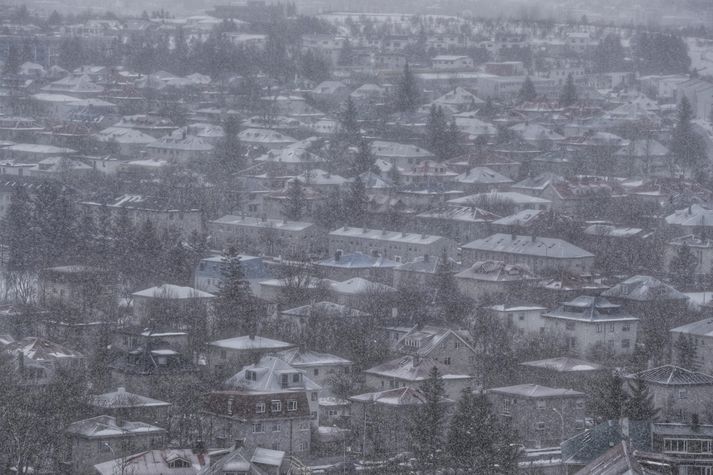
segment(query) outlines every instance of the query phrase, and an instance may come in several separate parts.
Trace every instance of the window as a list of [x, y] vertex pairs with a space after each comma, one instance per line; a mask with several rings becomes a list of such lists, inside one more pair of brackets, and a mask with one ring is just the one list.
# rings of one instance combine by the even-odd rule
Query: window
[[298, 446], [298, 450], [301, 452], [303, 452], [307, 450], [307, 443], [303, 441], [301, 442], [300, 442]]
[[679, 399], [684, 400], [688, 398], [687, 389], [679, 389]]
[[282, 409], [281, 405], [281, 401], [277, 400], [273, 400], [272, 402], [271, 400], [271, 412], [280, 412]]
[[277, 423], [273, 423], [272, 426], [272, 432], [281, 432], [281, 424]]
[[454, 349], [459, 349], [461, 347], [461, 343], [459, 339], [458, 341], [457, 338], [454, 342]]
[[98, 440], [98, 446], [99, 452], [109, 452], [112, 450], [109, 444], [105, 442], [100, 440], [99, 442]]
[[598, 333], [602, 333], [602, 325], [600, 324], [596, 324], [596, 332]]
[[317, 368], [316, 367], [313, 371], [313, 375], [316, 376], [320, 375], [319, 374], [319, 369]]
[[331, 409], [328, 411], [328, 415], [331, 417], [337, 416], [337, 411], [333, 409]]
[[623, 332], [627, 332], [630, 331], [630, 324], [628, 323], [624, 323], [622, 326], [622, 330]]
[[316, 401], [318, 400], [318, 396], [317, 392], [313, 392], [311, 395], [311, 399], [312, 401]]
[[246, 371], [245, 375], [245, 379], [251, 381], [256, 381], [257, 377], [256, 373], [253, 371]]
[[614, 332], [615, 330], [615, 325], [616, 324], [612, 323], [610, 325], [610, 332]]
[[227, 413], [228, 415], [232, 415], [233, 411], [233, 405], [234, 399], [233, 397], [229, 397], [227, 401]]
[[298, 373], [294, 373], [292, 379], [293, 383], [299, 383], [300, 381], [300, 374]]
[[583, 409], [585, 405], [585, 403], [583, 399], [577, 399], [576, 402], [576, 408], [579, 409]]
[[535, 429], [539, 431], [544, 431], [546, 427], [545, 423], [543, 422], [536, 422], [535, 425]]
[[264, 402], [260, 402], [256, 404], [256, 413], [265, 413], [266, 408], [266, 404]]
[[297, 401], [295, 400], [288, 400], [287, 403], [287, 410], [290, 411], [296, 411], [297, 409]]
[[446, 365], [450, 365], [451, 363], [451, 358], [449, 357], [445, 357], [444, 360], [444, 364]]
[[630, 348], [630, 340], [628, 339], [623, 339], [622, 342], [622, 348], [626, 349]]
[[298, 425], [298, 430], [303, 431], [310, 430], [310, 423], [305, 421], [304, 422], [300, 422]]
[[181, 459], [177, 459], [168, 463], [168, 468], [187, 468], [191, 467], [191, 465], [188, 461]]
[[252, 432], [255, 433], [264, 433], [264, 427], [262, 423], [254, 423]]
[[537, 409], [545, 409], [546, 407], [546, 401], [544, 400], [538, 400], [537, 399], [536, 404]]
[[279, 442], [273, 442], [272, 445], [272, 450], [279, 450]]
[[519, 321], [524, 321], [525, 319], [525, 315], [523, 314], [519, 314]]

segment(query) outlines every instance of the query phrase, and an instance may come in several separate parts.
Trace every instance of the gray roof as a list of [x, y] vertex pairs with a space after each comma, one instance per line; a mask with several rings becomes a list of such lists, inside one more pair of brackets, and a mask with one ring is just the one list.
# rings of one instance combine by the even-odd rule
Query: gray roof
[[665, 365], [663, 366], [647, 370], [627, 376], [630, 379], [642, 379], [648, 383], [671, 386], [692, 385], [713, 385], [713, 376], [697, 372], [690, 371], [673, 365]]
[[682, 333], [690, 335], [703, 336], [713, 336], [713, 319], [708, 318], [699, 321], [686, 324], [672, 329], [671, 332]]
[[623, 299], [639, 301], [685, 300], [688, 300], [688, 297], [671, 286], [662, 282], [654, 277], [641, 275], [637, 275], [629, 278], [600, 294], [605, 297], [617, 297]]
[[560, 388], [554, 388], [532, 384], [522, 384], [506, 387], [492, 388], [487, 390], [488, 393], [504, 394], [526, 398], [538, 398], [536, 399], [549, 398], [574, 397], [580, 398], [585, 396], [584, 393], [570, 389]]
[[620, 305], [614, 304], [602, 297], [580, 296], [570, 301], [565, 302], [559, 307], [542, 315], [543, 317], [560, 318], [559, 319], [599, 322], [622, 321], [638, 321], [639, 319], [629, 314], [622, 309]]
[[501, 233], [497, 233], [485, 238], [476, 240], [463, 246], [463, 249], [470, 249], [475, 250], [542, 257], [563, 259], [584, 258], [591, 258], [595, 255], [570, 243], [561, 239], [532, 236], [513, 235]]
[[560, 373], [569, 372], [575, 373], [579, 372], [600, 371], [606, 369], [604, 366], [584, 360], [570, 357], [558, 357], [520, 363], [521, 366], [536, 368], [541, 368], [555, 371]]

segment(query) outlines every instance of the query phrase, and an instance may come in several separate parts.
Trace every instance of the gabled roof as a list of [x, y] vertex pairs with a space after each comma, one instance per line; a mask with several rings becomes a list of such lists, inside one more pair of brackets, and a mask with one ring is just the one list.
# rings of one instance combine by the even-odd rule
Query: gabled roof
[[437, 368], [443, 379], [451, 380], [454, 379], [473, 379], [470, 375], [452, 373], [452, 367], [439, 362], [431, 358], [421, 358], [409, 355], [391, 360], [373, 367], [364, 371], [364, 373], [407, 381], [414, 383], [421, 382], [427, 380], [433, 367]]
[[[424, 394], [419, 390], [408, 386], [379, 392], [366, 393], [349, 397], [350, 401], [364, 403], [371, 403], [389, 406], [414, 406], [426, 404], [426, 399]], [[452, 403], [451, 399], [443, 398], [441, 403]]]
[[512, 185], [512, 188], [519, 189], [543, 191], [551, 182], [564, 181], [564, 177], [550, 172], [546, 172], [533, 177], [531, 176], [519, 182]]
[[26, 337], [21, 340], [13, 342], [4, 347], [4, 351], [16, 355], [20, 353], [27, 359], [35, 361], [52, 361], [65, 358], [84, 358], [83, 354], [77, 351], [72, 350], [57, 343], [38, 337]]
[[[99, 475], [114, 475], [122, 472], [133, 475], [151, 475], [167, 473], [174, 475], [194, 475], [198, 473], [203, 473], [202, 470], [210, 466], [210, 455], [202, 452], [196, 452], [192, 449], [161, 449], [157, 450], [151, 450], [96, 464], [94, 468]], [[189, 467], [179, 468], [168, 465], [179, 460], [185, 461]], [[255, 473], [250, 475], [259, 475]]]
[[670, 225], [687, 226], [713, 226], [713, 210], [697, 204], [693, 204], [687, 208], [677, 210], [673, 213], [665, 218], [666, 223]]
[[643, 379], [646, 383], [670, 386], [693, 385], [713, 385], [713, 376], [702, 373], [690, 371], [683, 368], [672, 365], [666, 365], [640, 372], [628, 376], [628, 379]]
[[612, 297], [637, 301], [655, 301], [678, 300], [688, 300], [688, 297], [671, 286], [651, 276], [637, 275], [625, 280], [600, 294], [605, 297]]
[[655, 473], [644, 469], [635, 458], [633, 450], [626, 441], [622, 441], [589, 463], [574, 475], [645, 475], [651, 473]]
[[475, 262], [471, 267], [456, 274], [456, 279], [495, 282], [521, 282], [538, 279], [528, 266], [517, 264], [507, 264], [502, 261], [497, 261], [489, 260]]
[[627, 321], [638, 321], [639, 319], [631, 315], [623, 310], [620, 305], [614, 304], [603, 297], [596, 297], [583, 295], [564, 303], [559, 307], [544, 314], [542, 316], [570, 320], [574, 320], [594, 322]]
[[481, 184], [485, 185], [508, 184], [514, 182], [511, 179], [487, 167], [475, 167], [456, 177], [455, 181], [459, 183], [470, 184]]
[[[321, 389], [320, 386], [304, 375], [304, 371], [295, 368], [291, 366], [283, 360], [274, 356], [264, 356], [257, 363], [245, 367], [240, 371], [225, 381], [224, 384], [227, 388], [238, 389], [245, 392], [260, 393], [271, 393], [301, 391], [312, 391]], [[286, 387], [282, 385], [280, 377], [285, 374], [291, 375], [298, 374], [302, 375], [301, 382], [296, 385], [290, 378], [290, 385]], [[255, 379], [247, 377], [253, 374]]]
[[[450, 336], [452, 336], [457, 339], [467, 348], [474, 351], [471, 345], [460, 335], [452, 329], [427, 325], [423, 327], [413, 327], [402, 335], [395, 345], [397, 351], [404, 354], [416, 354], [422, 357], [426, 357], [432, 353], [443, 342]], [[414, 342], [415, 346], [410, 343]]]
[[522, 236], [500, 233], [496, 233], [486, 238], [475, 240], [463, 246], [464, 249], [532, 256], [563, 259], [584, 258], [590, 258], [595, 256], [593, 254], [570, 243], [561, 239], [532, 236]]
[[360, 317], [367, 316], [368, 314], [359, 310], [335, 303], [326, 301], [323, 301], [281, 311], [281, 314], [293, 316], [308, 316], [314, 313], [320, 313], [327, 317], [334, 318], [332, 317], [345, 318]]

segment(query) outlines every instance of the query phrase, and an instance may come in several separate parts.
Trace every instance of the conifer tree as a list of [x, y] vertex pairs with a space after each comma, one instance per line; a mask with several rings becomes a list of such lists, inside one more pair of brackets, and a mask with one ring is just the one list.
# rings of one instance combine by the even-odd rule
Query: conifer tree
[[408, 63], [406, 63], [396, 88], [396, 109], [401, 112], [414, 112], [420, 103], [421, 92], [416, 79]]
[[655, 420], [661, 410], [654, 407], [653, 396], [649, 391], [648, 386], [643, 379], [637, 378], [628, 383], [630, 396], [624, 406], [622, 414], [632, 420], [642, 421]]
[[496, 109], [492, 99], [489, 95], [486, 99], [484, 104], [479, 111], [479, 113], [482, 117], [489, 118], [494, 117], [496, 113]]
[[450, 146], [448, 142], [449, 137], [448, 132], [448, 125], [444, 114], [442, 108], [432, 104], [429, 112], [429, 116], [426, 125], [428, 147], [436, 156], [440, 160], [444, 160], [448, 158]]
[[141, 225], [137, 231], [134, 240], [133, 250], [136, 256], [136, 264], [134, 276], [140, 286], [158, 285], [160, 260], [162, 250], [162, 244], [159, 238], [156, 230], [151, 220], [146, 219]]
[[440, 468], [444, 457], [445, 441], [444, 435], [446, 418], [446, 408], [444, 404], [445, 393], [443, 380], [438, 368], [434, 366], [430, 371], [428, 379], [423, 383], [421, 390], [425, 399], [424, 403], [414, 412], [414, 416], [411, 421], [410, 438], [419, 467], [426, 470]]
[[529, 75], [525, 79], [522, 86], [518, 96], [519, 100], [525, 102], [529, 102], [534, 101], [537, 97], [537, 93], [534, 85]]
[[287, 219], [293, 221], [298, 221], [302, 219], [306, 206], [306, 198], [303, 186], [300, 180], [294, 179], [289, 182], [286, 194], [286, 198], [283, 204], [282, 211], [282, 215]]
[[366, 192], [366, 188], [364, 183], [360, 176], [356, 176], [350, 185], [348, 195], [344, 202], [346, 217], [352, 225], [365, 226], [368, 201], [368, 197]]
[[695, 273], [698, 265], [696, 257], [688, 245], [684, 242], [679, 248], [676, 253], [672, 258], [669, 264], [669, 270], [677, 286], [686, 287], [692, 285], [695, 281]]
[[622, 416], [624, 407], [628, 398], [626, 392], [624, 391], [622, 377], [617, 373], [612, 373], [606, 375], [592, 387], [592, 411], [595, 416], [604, 421], [611, 420], [617, 420]]
[[560, 95], [559, 102], [561, 106], [568, 107], [574, 105], [578, 100], [576, 87], [574, 81], [573, 75], [570, 73], [567, 77], [565, 85], [564, 85]]
[[691, 123], [693, 116], [693, 112], [689, 101], [686, 96], [683, 96], [679, 104], [677, 122], [672, 134], [671, 146], [671, 150], [676, 162], [685, 168], [693, 169], [705, 159], [705, 146], [700, 136], [693, 131]]
[[244, 166], [243, 148], [238, 137], [239, 123], [238, 119], [233, 116], [228, 116], [224, 122], [223, 126], [224, 132], [224, 136], [215, 148], [215, 154], [221, 166], [221, 170], [225, 173], [233, 173], [240, 170]]
[[3, 238], [6, 242], [9, 249], [8, 262], [8, 269], [12, 271], [19, 270], [28, 270], [33, 267], [33, 262], [36, 257], [36, 252], [33, 248], [33, 244], [37, 239], [34, 227], [27, 225], [31, 223], [32, 215], [32, 207], [31, 200], [24, 186], [17, 186], [13, 192], [6, 216], [1, 224]]
[[360, 126], [358, 120], [358, 115], [356, 107], [351, 97], [348, 97], [344, 103], [339, 114], [339, 124], [340, 126], [339, 133], [349, 145], [353, 145], [358, 143], [360, 138]]
[[694, 370], [694, 363], [696, 356], [696, 347], [690, 336], [680, 333], [674, 345], [676, 356], [676, 364], [688, 370]]
[[249, 282], [245, 279], [240, 260], [234, 248], [229, 248], [224, 253], [221, 264], [222, 280], [216, 296], [215, 309], [216, 320], [213, 332], [216, 335], [239, 332], [243, 334], [253, 335], [257, 334], [257, 304], [250, 288]]
[[352, 167], [355, 174], [359, 175], [371, 171], [375, 163], [375, 158], [371, 150], [371, 145], [366, 139], [362, 138], [359, 142], [357, 153], [354, 157], [354, 163]]
[[450, 467], [469, 470], [477, 467], [481, 473], [504, 474], [515, 473], [517, 469], [517, 452], [514, 435], [509, 426], [499, 421], [484, 393], [475, 394], [466, 388], [462, 394], [457, 404], [456, 409], [449, 426], [447, 442], [447, 452], [451, 461]]

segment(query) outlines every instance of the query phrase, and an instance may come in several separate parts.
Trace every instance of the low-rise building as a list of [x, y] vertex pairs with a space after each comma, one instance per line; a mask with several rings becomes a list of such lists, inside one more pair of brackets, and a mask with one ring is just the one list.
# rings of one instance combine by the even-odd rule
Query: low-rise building
[[594, 263], [594, 255], [589, 252], [561, 239], [533, 236], [512, 235], [500, 233], [496, 233], [486, 238], [475, 240], [462, 247], [463, 261], [471, 263], [482, 261], [501, 261], [508, 264], [517, 264], [526, 266], [533, 272], [537, 274], [552, 270], [567, 271], [576, 274], [589, 273]]
[[254, 335], [246, 335], [226, 339], [218, 340], [207, 343], [206, 348], [207, 365], [209, 369], [219, 373], [228, 372], [238, 369], [267, 354], [288, 349], [294, 346], [290, 343]]
[[501, 261], [489, 261], [477, 261], [470, 267], [456, 274], [455, 279], [458, 288], [463, 295], [475, 299], [479, 299], [487, 295], [501, 295], [523, 291], [537, 282], [537, 278], [526, 265], [516, 264], [506, 264]]
[[614, 304], [602, 297], [581, 296], [567, 302], [563, 302], [560, 306], [543, 314], [548, 328], [555, 332], [563, 334], [567, 340], [568, 347], [573, 353], [584, 356], [589, 355], [593, 350], [614, 355], [624, 355], [632, 353], [637, 339], [639, 319], [626, 312], [620, 305]]
[[505, 325], [515, 329], [518, 333], [534, 335], [544, 333], [546, 326], [546, 322], [542, 315], [548, 309], [538, 305], [516, 305], [498, 304], [486, 308], [487, 311]]
[[557, 447], [561, 443], [585, 428], [585, 412], [586, 394], [571, 389], [555, 388], [530, 384], [487, 389], [486, 393], [496, 413], [509, 422], [523, 445], [528, 448]]
[[[674, 364], [683, 365], [690, 365], [692, 369], [713, 375], [713, 319], [707, 318], [702, 320], [679, 326], [670, 330], [672, 354], [672, 360]], [[683, 339], [688, 340], [689, 345], [681, 345], [677, 343]]]
[[417, 257], [426, 255], [437, 256], [442, 254], [444, 250], [449, 255], [454, 255], [456, 246], [452, 240], [441, 236], [433, 235], [372, 229], [345, 226], [329, 233], [329, 253], [333, 255], [340, 250], [344, 252], [352, 252], [357, 251], [369, 255], [386, 257], [398, 262], [407, 262]]
[[2, 351], [11, 356], [15, 361], [18, 374], [23, 384], [34, 385], [43, 385], [52, 382], [58, 374], [62, 372], [81, 373], [86, 370], [87, 365], [85, 356], [79, 352], [43, 338], [33, 337], [26, 337], [18, 341], [12, 341], [3, 347]]

